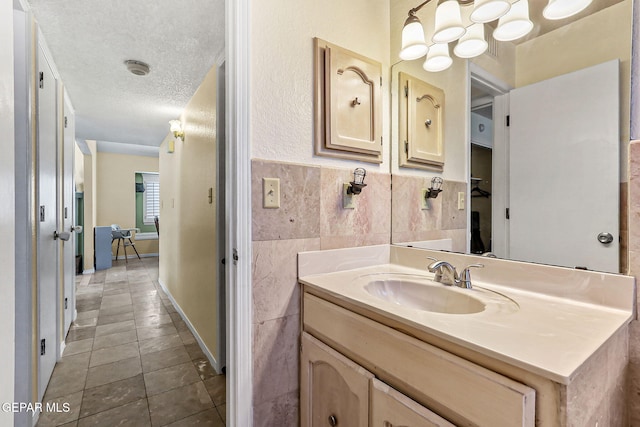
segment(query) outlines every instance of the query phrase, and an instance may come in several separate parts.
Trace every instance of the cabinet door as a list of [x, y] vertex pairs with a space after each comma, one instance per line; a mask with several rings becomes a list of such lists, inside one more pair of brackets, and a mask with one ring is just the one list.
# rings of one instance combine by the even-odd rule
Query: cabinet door
[[368, 415], [369, 407], [369, 383], [373, 375], [308, 334], [302, 334], [301, 381], [301, 427], [329, 427], [333, 426], [368, 427], [369, 421]]
[[455, 427], [454, 425], [404, 395], [385, 384], [373, 378], [371, 385], [371, 427]]
[[444, 92], [440, 89], [405, 73], [400, 73], [400, 104], [399, 108], [400, 166], [409, 167], [442, 170], [444, 163]]

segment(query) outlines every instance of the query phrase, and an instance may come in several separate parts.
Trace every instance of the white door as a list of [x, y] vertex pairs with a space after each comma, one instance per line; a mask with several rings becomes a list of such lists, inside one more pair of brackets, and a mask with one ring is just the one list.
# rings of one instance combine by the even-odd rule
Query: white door
[[37, 240], [38, 324], [39, 337], [37, 350], [39, 355], [38, 382], [38, 390], [40, 402], [45, 391], [57, 359], [56, 354], [57, 341], [58, 271], [58, 241], [53, 239], [57, 224], [57, 170], [57, 166], [56, 81], [43, 53], [38, 48], [38, 72], [39, 82], [37, 90], [37, 162], [38, 180], [37, 197], [38, 201]]
[[[585, 267], [591, 270], [619, 272], [619, 128], [619, 63], [615, 60], [514, 90], [510, 93], [510, 215], [510, 259], [530, 261], [570, 267]], [[600, 243], [599, 237], [604, 240], [611, 239], [610, 243]]]
[[[63, 170], [62, 174], [63, 186], [63, 206], [62, 231], [69, 232], [73, 229], [74, 213], [75, 190], [73, 180], [74, 174], [73, 170], [74, 148], [75, 130], [74, 113], [72, 108], [67, 99], [65, 99], [64, 106], [64, 120], [63, 163]], [[73, 236], [67, 241], [63, 242], [63, 249], [64, 311], [64, 328], [63, 335], [65, 338], [73, 320], [75, 309], [75, 239]]]

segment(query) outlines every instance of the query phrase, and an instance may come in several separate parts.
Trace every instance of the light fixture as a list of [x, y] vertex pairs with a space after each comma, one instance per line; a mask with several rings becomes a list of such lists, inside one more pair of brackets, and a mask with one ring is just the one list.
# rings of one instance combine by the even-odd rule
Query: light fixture
[[347, 190], [347, 194], [352, 195], [356, 195], [360, 194], [363, 188], [368, 185], [363, 183], [366, 175], [366, 170], [363, 168], [356, 168], [353, 173], [354, 179], [350, 184], [349, 188]]
[[546, 19], [555, 20], [563, 19], [574, 15], [582, 11], [592, 3], [592, 0], [549, 0], [548, 4], [543, 11], [543, 15]]
[[431, 47], [427, 55], [427, 57], [422, 67], [427, 71], [431, 72], [435, 72], [442, 71], [448, 68], [452, 63], [452, 59], [449, 54], [448, 44], [444, 43], [445, 44], [436, 44]]
[[478, 23], [484, 23], [496, 20], [508, 12], [511, 7], [511, 3], [507, 0], [476, 0], [474, 4], [474, 9], [470, 16], [471, 21]]
[[427, 189], [426, 193], [425, 194], [425, 199], [433, 198], [437, 198], [438, 194], [442, 191], [442, 187], [443, 179], [440, 177], [433, 177], [431, 181], [431, 187]]
[[[424, 43], [424, 30], [416, 13], [432, 0], [426, 0], [410, 10], [402, 30], [402, 47], [399, 55], [401, 60], [415, 60], [427, 55], [423, 68], [428, 71], [441, 71], [449, 67], [453, 62], [449, 54], [446, 43], [458, 41], [453, 50], [455, 55], [461, 58], [470, 58], [483, 54], [487, 49], [488, 45], [484, 37], [484, 27], [479, 25], [499, 19], [498, 24], [493, 33], [495, 39], [501, 41], [510, 41], [526, 36], [535, 26], [529, 18], [529, 0], [492, 0], [439, 0], [435, 11], [434, 34], [432, 38], [433, 44]], [[548, 0], [548, 4], [545, 8], [543, 14], [546, 19], [562, 19], [576, 14], [585, 9], [593, 0]], [[468, 16], [472, 23], [465, 27], [460, 19], [462, 15]], [[471, 13], [461, 13], [461, 7], [473, 6]]]
[[169, 122], [170, 126], [170, 130], [173, 134], [175, 139], [180, 138], [184, 143], [184, 132], [182, 128], [182, 123], [178, 120], [172, 120]]
[[437, 7], [435, 17], [435, 31], [432, 38], [434, 43], [448, 43], [459, 39], [465, 32], [465, 28], [462, 23], [460, 5], [457, 0], [441, 0]]
[[360, 194], [362, 190], [367, 184], [363, 183], [366, 175], [366, 170], [363, 168], [356, 168], [353, 173], [354, 177], [350, 183], [343, 183], [343, 188], [342, 192], [343, 198], [343, 209], [355, 209], [354, 196]]
[[461, 58], [470, 58], [478, 56], [485, 52], [488, 48], [488, 44], [484, 36], [484, 23], [476, 23], [468, 27], [466, 33], [459, 40], [454, 49], [455, 55]]
[[519, 0], [513, 4], [509, 12], [499, 19], [498, 25], [493, 34], [494, 39], [501, 41], [511, 41], [522, 37], [529, 33], [534, 27], [533, 23], [529, 18], [529, 13], [528, 0]]
[[426, 55], [429, 48], [428, 47], [425, 41], [424, 32], [422, 25], [418, 18], [411, 13], [405, 22], [402, 32], [402, 48], [399, 55], [402, 60], [412, 60], [417, 59]]

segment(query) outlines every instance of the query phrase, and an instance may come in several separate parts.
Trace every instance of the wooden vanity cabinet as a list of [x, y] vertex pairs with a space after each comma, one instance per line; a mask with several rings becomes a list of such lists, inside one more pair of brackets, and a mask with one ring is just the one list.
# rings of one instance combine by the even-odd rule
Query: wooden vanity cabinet
[[[301, 370], [301, 427], [331, 426], [330, 417], [355, 417], [336, 425], [384, 427], [423, 426], [534, 427], [536, 391], [532, 388], [394, 329], [311, 294], [303, 291], [303, 324]], [[367, 409], [370, 418], [367, 424]]]

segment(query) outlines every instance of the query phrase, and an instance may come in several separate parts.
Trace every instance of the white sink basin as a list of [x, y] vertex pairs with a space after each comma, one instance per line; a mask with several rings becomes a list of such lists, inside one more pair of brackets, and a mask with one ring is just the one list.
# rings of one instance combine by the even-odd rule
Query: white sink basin
[[413, 280], [405, 278], [380, 278], [369, 282], [363, 287], [369, 294], [388, 302], [409, 308], [431, 312], [451, 314], [470, 314], [484, 311], [486, 306], [481, 300], [468, 294], [470, 290], [447, 287], [441, 284], [425, 280]]

